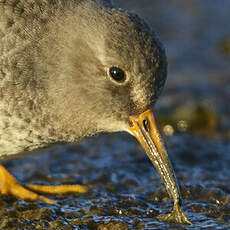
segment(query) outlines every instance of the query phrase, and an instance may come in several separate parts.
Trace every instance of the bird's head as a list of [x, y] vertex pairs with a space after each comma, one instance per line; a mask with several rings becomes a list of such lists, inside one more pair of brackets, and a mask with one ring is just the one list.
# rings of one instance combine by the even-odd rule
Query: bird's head
[[76, 135], [85, 136], [100, 132], [128, 131], [132, 122], [130, 117], [137, 117], [144, 112], [152, 107], [163, 87], [166, 79], [166, 69], [167, 67], [164, 49], [156, 36], [146, 23], [136, 15], [128, 13], [120, 9], [106, 8], [95, 2], [85, 1], [88, 3], [78, 5], [76, 8], [69, 11], [69, 16], [63, 19], [59, 26], [55, 35], [57, 42], [56, 55], [54, 55], [58, 61], [54, 76], [51, 80], [51, 93], [55, 96], [54, 103], [56, 113], [64, 125], [66, 130], [76, 130]]

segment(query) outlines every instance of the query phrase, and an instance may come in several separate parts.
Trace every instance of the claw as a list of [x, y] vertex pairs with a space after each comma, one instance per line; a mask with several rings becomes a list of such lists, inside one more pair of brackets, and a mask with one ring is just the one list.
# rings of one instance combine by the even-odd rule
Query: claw
[[[14, 196], [19, 198], [23, 200], [36, 201], [42, 201], [50, 204], [54, 204], [56, 201], [47, 198], [41, 195], [39, 195], [34, 192], [39, 192], [43, 193], [54, 194], [75, 193], [75, 192], [82, 193], [86, 193], [87, 189], [84, 187], [80, 185], [61, 185], [55, 186], [33, 185], [26, 185], [27, 188], [25, 188], [19, 184], [15, 178], [1, 165], [0, 166], [0, 191], [2, 194]], [[30, 189], [32, 190], [34, 191], [30, 191]]]

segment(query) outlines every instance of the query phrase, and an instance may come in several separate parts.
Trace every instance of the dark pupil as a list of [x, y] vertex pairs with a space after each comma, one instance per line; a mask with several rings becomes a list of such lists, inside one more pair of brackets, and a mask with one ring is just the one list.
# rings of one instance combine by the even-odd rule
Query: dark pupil
[[124, 81], [125, 79], [125, 74], [123, 70], [117, 67], [111, 67], [109, 72], [110, 72], [111, 77], [115, 80], [121, 82], [119, 81]]

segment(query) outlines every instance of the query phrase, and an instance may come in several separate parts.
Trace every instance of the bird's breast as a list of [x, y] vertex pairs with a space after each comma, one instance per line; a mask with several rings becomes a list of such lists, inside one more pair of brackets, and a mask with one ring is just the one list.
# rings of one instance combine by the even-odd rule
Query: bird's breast
[[12, 114], [8, 112], [4, 109], [4, 106], [1, 102], [0, 107], [0, 159], [9, 158], [15, 157], [23, 152], [29, 152], [35, 149], [43, 147], [47, 145], [41, 135], [49, 132], [48, 128], [44, 127], [40, 127], [36, 126], [36, 120], [33, 121], [33, 118], [29, 119], [25, 119], [13, 113]]

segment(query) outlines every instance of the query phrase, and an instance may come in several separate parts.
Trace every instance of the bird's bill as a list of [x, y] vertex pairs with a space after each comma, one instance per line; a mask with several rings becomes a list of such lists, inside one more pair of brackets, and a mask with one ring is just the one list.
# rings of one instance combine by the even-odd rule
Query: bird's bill
[[130, 116], [130, 120], [132, 124], [128, 131], [134, 136], [135, 136], [145, 150], [148, 156], [157, 170], [165, 185], [166, 189], [169, 194], [171, 198], [173, 198], [174, 202], [180, 202], [180, 196], [179, 191], [174, 173], [169, 162], [167, 153], [156, 125], [152, 110], [149, 109], [139, 115], [138, 117]]

